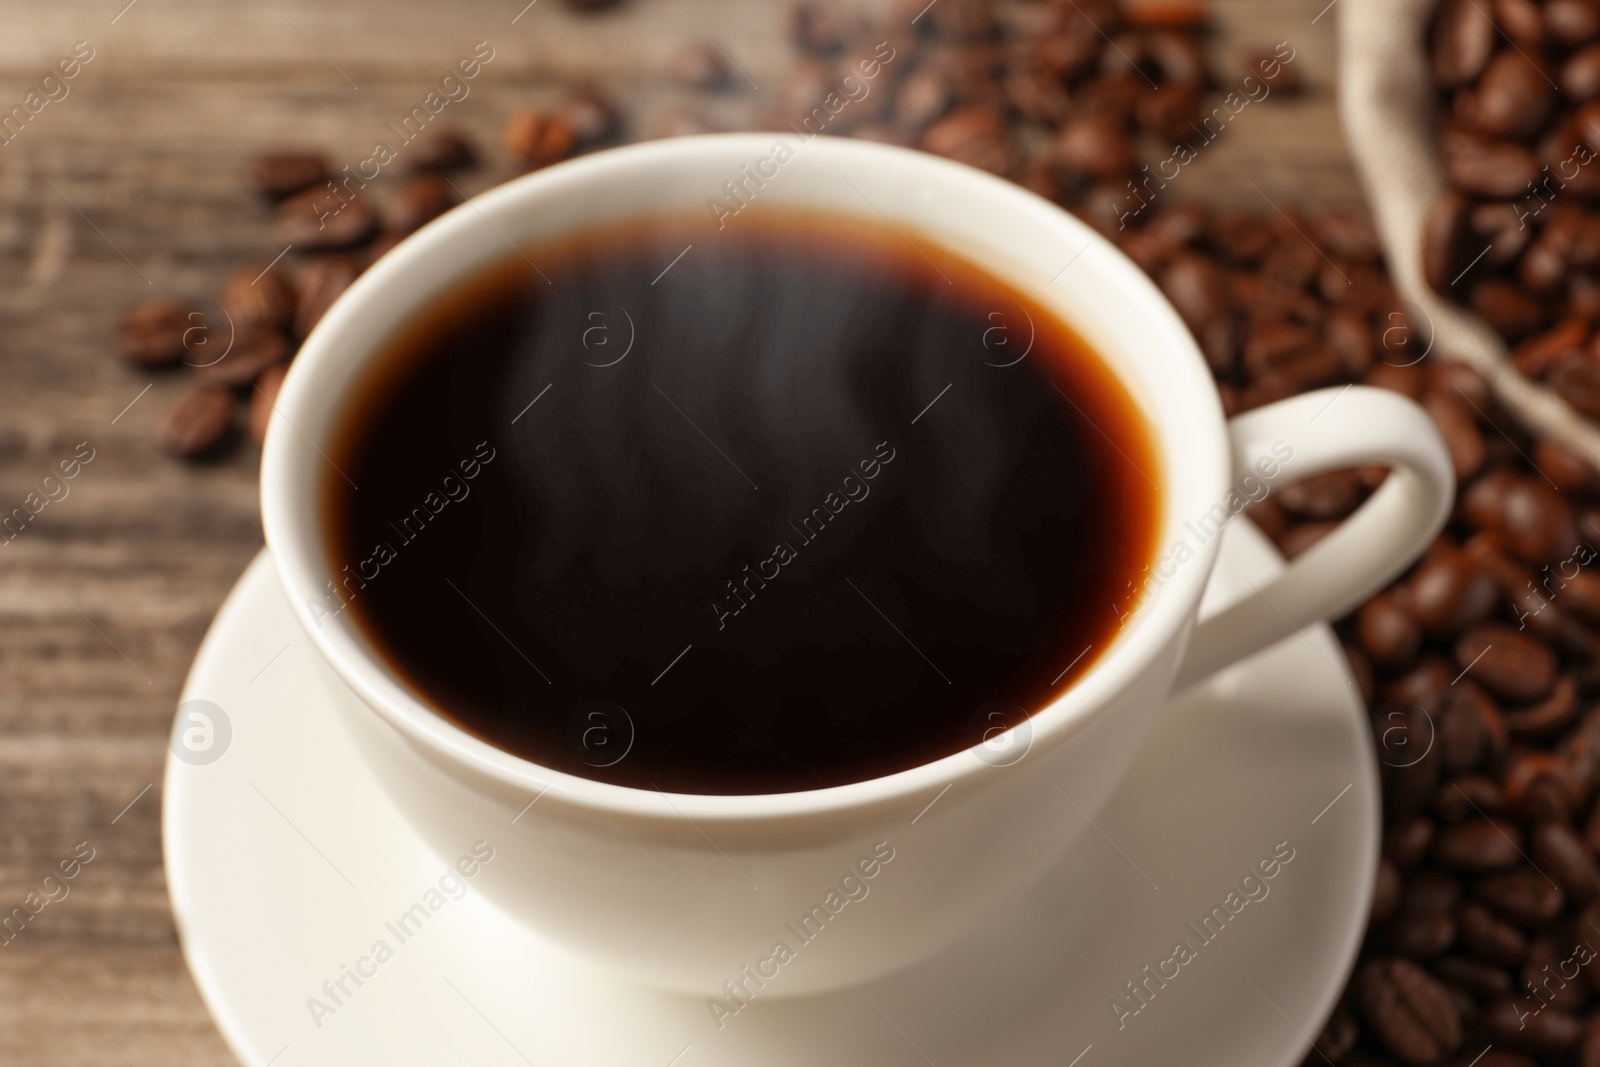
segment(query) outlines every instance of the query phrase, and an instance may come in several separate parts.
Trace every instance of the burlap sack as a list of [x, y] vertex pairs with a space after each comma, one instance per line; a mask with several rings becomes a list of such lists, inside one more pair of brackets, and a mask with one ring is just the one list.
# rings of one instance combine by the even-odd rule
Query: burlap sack
[[1401, 293], [1419, 312], [1425, 328], [1431, 324], [1434, 356], [1459, 360], [1483, 374], [1504, 406], [1538, 434], [1559, 440], [1600, 470], [1600, 430], [1554, 393], [1521, 376], [1508, 360], [1504, 342], [1472, 314], [1434, 294], [1423, 281], [1420, 254], [1422, 229], [1427, 210], [1445, 183], [1435, 151], [1436, 102], [1426, 51], [1426, 31], [1437, 0], [1340, 0], [1340, 110], [1347, 137], [1386, 251], [1390, 271]]

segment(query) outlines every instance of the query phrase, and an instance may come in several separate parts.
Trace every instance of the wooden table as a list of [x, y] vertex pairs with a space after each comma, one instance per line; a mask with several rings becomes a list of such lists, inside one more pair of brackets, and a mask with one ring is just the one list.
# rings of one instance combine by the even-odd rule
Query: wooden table
[[[160, 844], [161, 775], [172, 711], [198, 641], [238, 574], [260, 547], [255, 449], [248, 444], [220, 462], [185, 467], [160, 455], [151, 427], [180, 384], [179, 375], [134, 373], [108, 356], [108, 338], [119, 313], [147, 294], [213, 295], [228, 270], [278, 251], [267, 217], [238, 177], [251, 153], [283, 143], [321, 145], [336, 160], [355, 162], [478, 40], [489, 40], [496, 57], [447, 117], [491, 147], [507, 114], [581, 76], [598, 80], [626, 105], [634, 137], [648, 137], [694, 98], [665, 76], [675, 48], [708, 33], [770, 94], [793, 57], [783, 35], [781, 5], [751, 0], [634, 0], [603, 16], [576, 17], [554, 0], [454, 0], [450, 3], [284, 0], [133, 0], [52, 0], [51, 5], [13, 5], [0, 16], [0, 112], [8, 111], [76, 41], [95, 49], [65, 98], [49, 104], [0, 154], [0, 517], [21, 504], [46, 471], [87, 441], [95, 458], [0, 551], [0, 913], [17, 906], [82, 842], [94, 851], [64, 899], [50, 904], [11, 942], [0, 941], [0, 1065], [231, 1065], [184, 966], [168, 906]], [[1254, 106], [1174, 184], [1173, 196], [1239, 204], [1351, 202], [1360, 199], [1331, 102], [1336, 7], [1312, 23], [1327, 0], [1213, 0], [1220, 30], [1213, 46], [1225, 84], [1237, 84], [1244, 50], [1289, 39], [1311, 90], [1305, 99]], [[718, 99], [715, 109], [734, 122], [756, 99], [749, 87]], [[472, 190], [505, 175], [491, 168], [474, 176]]]

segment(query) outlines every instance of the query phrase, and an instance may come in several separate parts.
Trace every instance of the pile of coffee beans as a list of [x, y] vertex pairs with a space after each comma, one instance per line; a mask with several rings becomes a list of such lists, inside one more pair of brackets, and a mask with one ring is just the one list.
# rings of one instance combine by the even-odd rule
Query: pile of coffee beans
[[[345, 169], [335, 172], [322, 152], [298, 148], [258, 156], [247, 168], [245, 179], [273, 220], [284, 254], [240, 266], [226, 279], [214, 301], [161, 296], [133, 307], [118, 325], [113, 348], [123, 361], [143, 370], [163, 368], [185, 372], [190, 381], [157, 422], [157, 442], [168, 454], [197, 461], [217, 457], [236, 440], [241, 407], [247, 432], [258, 444], [263, 440], [279, 388], [297, 348], [337, 297], [372, 263], [405, 236], [455, 205], [462, 198], [454, 177], [480, 166], [480, 150], [458, 130], [426, 130], [404, 146], [396, 162], [403, 175], [396, 181], [367, 183]], [[553, 109], [520, 111], [506, 124], [505, 154], [515, 169], [532, 170], [606, 143], [618, 132], [618, 115], [611, 103], [592, 87], [577, 86]]]
[[262, 155], [250, 165], [246, 179], [275, 217], [275, 226], [288, 254], [240, 266], [226, 279], [214, 302], [161, 296], [136, 306], [119, 323], [114, 350], [125, 361], [141, 368], [183, 367], [191, 381], [162, 416], [156, 432], [163, 450], [188, 459], [213, 455], [233, 437], [241, 399], [250, 434], [261, 441], [279, 385], [299, 343], [337, 297], [371, 261], [405, 235], [450, 207], [456, 199], [446, 172], [471, 166], [476, 153], [458, 133], [430, 130], [407, 147], [407, 176], [379, 203], [364, 181], [333, 172], [323, 154], [300, 149]]
[[[1353, 381], [1395, 390], [1423, 404], [1445, 438], [1461, 490], [1450, 524], [1415, 567], [1337, 626], [1369, 708], [1384, 782], [1385, 839], [1371, 923], [1353, 981], [1306, 1063], [1460, 1065], [1499, 1067], [1554, 1061], [1600, 1067], [1600, 952], [1600, 645], [1600, 477], [1569, 452], [1521, 431], [1471, 370], [1427, 355], [1385, 279], [1370, 226], [1346, 214], [1279, 219], [1222, 214], [1187, 205], [1158, 212], [1144, 228], [1121, 235], [1122, 247], [1159, 281], [1204, 345], [1228, 409], [1243, 410], [1308, 388]], [[1359, 505], [1385, 473], [1366, 468], [1320, 475], [1290, 486], [1250, 509], [1250, 516], [1290, 558], [1306, 550]]]
[[1440, 100], [1439, 156], [1450, 186], [1432, 206], [1425, 233], [1424, 270], [1428, 283], [1445, 297], [1471, 308], [1513, 346], [1516, 363], [1528, 377], [1542, 381], [1591, 418], [1600, 418], [1600, 356], [1593, 327], [1600, 316], [1600, 67], [1600, 4], [1592, 0], [1445, 0], [1435, 12], [1430, 41], [1432, 72]]
[[[1204, 10], [1188, 2], [1126, 6], [1107, 0], [1001, 5], [979, 0], [942, 0], [932, 5], [906, 0], [874, 27], [850, 23], [815, 3], [800, 4], [791, 21], [793, 37], [804, 57], [792, 72], [778, 104], [763, 117], [770, 128], [837, 133], [920, 148], [1012, 178], [1040, 194], [1068, 205], [1097, 204], [1100, 221], [1115, 227], [1118, 213], [1136, 212], [1142, 202], [1136, 194], [1141, 139], [1171, 148], [1174, 141], [1198, 141], [1204, 130], [1203, 96], [1214, 82], [1202, 49]], [[817, 107], [883, 41], [891, 48], [876, 87], [833, 115]]]

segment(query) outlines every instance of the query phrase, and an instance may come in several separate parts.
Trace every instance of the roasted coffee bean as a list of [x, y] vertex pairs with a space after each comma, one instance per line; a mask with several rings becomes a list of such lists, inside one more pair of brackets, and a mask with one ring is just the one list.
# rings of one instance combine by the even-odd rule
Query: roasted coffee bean
[[242, 267], [232, 273], [225, 283], [217, 304], [226, 312], [230, 323], [234, 328], [255, 327], [282, 329], [292, 321], [295, 308], [295, 291], [283, 273], [268, 261]]
[[249, 172], [250, 183], [260, 195], [273, 199], [281, 199], [309, 188], [323, 185], [331, 176], [325, 157], [318, 153], [307, 151], [289, 151], [261, 155], [252, 161]]
[[1567, 900], [1561, 890], [1536, 871], [1526, 868], [1485, 876], [1474, 885], [1473, 894], [1476, 899], [1486, 904], [1502, 918], [1530, 930], [1541, 929], [1558, 919]]
[[926, 151], [999, 174], [1004, 174], [1015, 165], [1016, 155], [1011, 133], [1001, 113], [996, 109], [983, 105], [968, 105], [952, 111], [928, 127], [921, 136], [918, 146]]
[[1600, 36], [1600, 5], [1593, 0], [1547, 0], [1543, 12], [1544, 28], [1552, 39], [1565, 45], [1580, 45], [1591, 41]]
[[1465, 481], [1478, 473], [1484, 465], [1487, 455], [1483, 436], [1478, 428], [1475, 413], [1467, 402], [1458, 397], [1446, 394], [1429, 394], [1424, 401], [1424, 406], [1444, 439], [1450, 455], [1453, 470], [1458, 481]]
[[[1475, 1028], [1476, 1021], [1479, 1010], [1477, 1002], [1470, 996], [1457, 988], [1446, 983], [1440, 985], [1449, 995], [1460, 1019], [1464, 1030], [1469, 1032]], [[1447, 1061], [1453, 1065], [1459, 1062], [1462, 1058], [1458, 1055]]]
[[504, 149], [510, 158], [528, 170], [535, 170], [564, 160], [573, 153], [577, 145], [577, 134], [570, 120], [565, 115], [529, 108], [516, 113], [507, 121], [503, 135]]
[[1293, 395], [1340, 379], [1344, 374], [1343, 364], [1337, 353], [1321, 345], [1316, 345], [1287, 356], [1278, 366], [1257, 376], [1251, 386], [1266, 392], [1270, 385], [1279, 386], [1280, 396]]
[[1498, 624], [1480, 623], [1469, 628], [1455, 645], [1457, 665], [1490, 691], [1512, 700], [1531, 701], [1540, 699], [1550, 692], [1555, 677], [1556, 661], [1548, 649], [1516, 630]]
[[1200, 205], [1194, 204], [1180, 204], [1163, 208], [1152, 217], [1144, 232], [1152, 236], [1176, 246], [1194, 246], [1204, 242], [1210, 233], [1212, 223], [1210, 210]]
[[1528, 956], [1520, 971], [1520, 985], [1523, 993], [1563, 1012], [1573, 1013], [1584, 1009], [1589, 998], [1587, 983], [1578, 979], [1577, 970], [1579, 956], [1569, 934], [1546, 931], [1532, 939]]
[[1403, 914], [1422, 915], [1446, 914], [1452, 912], [1461, 900], [1462, 886], [1456, 878], [1442, 871], [1421, 871], [1406, 880], [1401, 896], [1400, 910]]
[[[987, 44], [974, 44], [964, 47], [938, 49], [925, 60], [945, 72], [957, 104], [981, 106], [1003, 112], [1004, 92], [1000, 82], [1003, 55], [998, 49]], [[1092, 98], [1097, 89], [1116, 88], [1101, 81], [1092, 81], [1081, 87], [1080, 100], [1087, 106], [1093, 106]], [[1131, 108], [1131, 102], [1125, 101], [1119, 107]]]
[[1128, 172], [1133, 166], [1133, 143], [1123, 123], [1114, 117], [1099, 115], [1086, 115], [1069, 121], [1062, 126], [1055, 143], [1055, 159], [1059, 165], [1071, 171], [1094, 178], [1109, 178]]
[[1377, 388], [1385, 388], [1420, 402], [1424, 394], [1426, 385], [1424, 374], [1414, 365], [1409, 362], [1395, 364], [1386, 361], [1387, 352], [1380, 345], [1379, 354], [1381, 360], [1373, 365], [1363, 379], [1364, 384]]
[[1403, 669], [1415, 661], [1423, 640], [1422, 628], [1416, 619], [1407, 609], [1402, 597], [1394, 592], [1384, 592], [1374, 597], [1361, 607], [1357, 613], [1356, 636], [1376, 666], [1386, 670]]
[[[1498, 53], [1492, 58], [1471, 94], [1457, 99], [1471, 102], [1466, 118], [1479, 132], [1489, 136], [1521, 140], [1530, 138], [1539, 131], [1554, 102], [1554, 91], [1548, 78], [1520, 49], [1509, 49]], [[1513, 0], [1527, 5], [1537, 17], [1537, 11], [1528, 0]]]
[[265, 369], [254, 383], [247, 401], [247, 425], [251, 438], [259, 445], [263, 444], [272, 417], [277, 396], [287, 372], [287, 365], [279, 364]]
[[1495, 916], [1487, 907], [1469, 901], [1459, 906], [1456, 911], [1457, 936], [1460, 942], [1469, 952], [1488, 963], [1504, 966], [1513, 966], [1521, 963], [1527, 952], [1527, 938], [1519, 929]]
[[324, 186], [306, 190], [284, 200], [278, 207], [276, 223], [280, 238], [300, 250], [322, 250], [347, 248], [364, 240], [372, 234], [376, 220], [363, 195], [353, 195]]
[[1123, 14], [1130, 25], [1147, 28], [1196, 30], [1203, 28], [1207, 20], [1205, 6], [1195, 0], [1140, 0], [1142, 2], [1128, 6]]
[[1441, 980], [1457, 987], [1477, 998], [1489, 998], [1512, 995], [1513, 982], [1509, 973], [1502, 968], [1463, 956], [1451, 956], [1434, 963], [1434, 971]]
[[1193, 33], [1166, 30], [1156, 30], [1146, 35], [1143, 40], [1145, 56], [1159, 71], [1159, 80], [1168, 85], [1178, 84], [1198, 89], [1204, 86], [1208, 76], [1205, 60], [1198, 41]]
[[1465, 364], [1445, 359], [1429, 359], [1423, 365], [1429, 392], [1452, 396], [1464, 401], [1470, 406], [1481, 408], [1491, 403], [1489, 386], [1485, 379], [1473, 369]]
[[1600, 1067], [1600, 1015], [1593, 1015], [1589, 1020], [1580, 1039], [1580, 1047], [1578, 1053], [1578, 1059], [1579, 1067]]
[[1504, 782], [1504, 795], [1508, 806], [1520, 820], [1530, 822], [1569, 818], [1582, 792], [1576, 782], [1572, 767], [1562, 756], [1553, 753], [1521, 751], [1512, 755]]
[[[1535, 235], [1526, 218], [1528, 212], [1516, 203], [1482, 203], [1471, 207], [1468, 215], [1470, 234], [1464, 239], [1469, 247], [1470, 260], [1460, 264], [1462, 272], [1470, 265], [1482, 264], [1486, 267], [1502, 267], [1514, 263]], [[1458, 273], [1433, 286], [1439, 291], [1454, 298], [1459, 296], [1461, 279], [1470, 275]]]
[[1419, 962], [1426, 962], [1442, 955], [1454, 944], [1456, 935], [1454, 916], [1449, 912], [1402, 911], [1390, 924], [1385, 939], [1388, 951], [1395, 955]]
[[1447, 699], [1434, 715], [1437, 726], [1437, 742], [1444, 768], [1447, 772], [1458, 773], [1477, 767], [1482, 761], [1487, 748], [1487, 729], [1473, 701], [1466, 699]]
[[1452, 127], [1440, 136], [1440, 160], [1451, 183], [1466, 193], [1491, 199], [1508, 200], [1525, 195], [1528, 184], [1539, 179], [1541, 165], [1535, 154], [1522, 145], [1507, 141], [1496, 141]]
[[1276, 240], [1272, 225], [1262, 217], [1247, 213], [1219, 213], [1214, 222], [1210, 234], [1211, 242], [1223, 259], [1235, 265], [1247, 265], [1257, 263]]
[[193, 386], [181, 393], [161, 417], [157, 427], [157, 439], [162, 449], [172, 455], [185, 458], [197, 457], [209, 452], [223, 442], [232, 428], [235, 402], [228, 390], [213, 386]]
[[404, 156], [407, 165], [412, 171], [427, 172], [442, 172], [470, 167], [476, 162], [477, 154], [472, 142], [461, 132], [448, 129], [429, 129], [421, 133], [406, 146]]
[[1330, 314], [1323, 327], [1323, 341], [1337, 354], [1345, 370], [1352, 376], [1359, 376], [1371, 365], [1373, 358], [1373, 342], [1366, 314], [1339, 308]]
[[118, 327], [115, 339], [115, 350], [118, 357], [126, 362], [143, 367], [153, 367], [177, 362], [186, 353], [186, 337], [197, 322], [192, 316], [197, 313], [192, 305], [175, 297], [158, 297], [143, 302], [125, 314]]
[[435, 174], [420, 174], [408, 180], [385, 199], [382, 205], [382, 219], [385, 230], [396, 235], [405, 235], [413, 232], [454, 205], [457, 199], [455, 190], [447, 180]]
[[1316, 213], [1310, 219], [1311, 227], [1324, 249], [1337, 256], [1345, 257], [1358, 263], [1376, 265], [1382, 261], [1382, 244], [1370, 216], [1363, 212], [1335, 208]]
[[1553, 365], [1569, 355], [1577, 355], [1589, 336], [1590, 327], [1588, 322], [1577, 318], [1570, 318], [1546, 332], [1530, 338], [1517, 347], [1513, 353], [1513, 359], [1519, 370], [1532, 377], [1539, 377], [1546, 373]]
[[352, 284], [360, 271], [357, 262], [348, 256], [319, 256], [301, 266], [298, 281], [298, 299], [294, 334], [303, 340], [340, 294]]
[[1462, 505], [1471, 519], [1505, 538], [1507, 547], [1529, 563], [1557, 563], [1572, 557], [1578, 545], [1578, 532], [1571, 507], [1543, 478], [1524, 477], [1506, 472], [1495, 472], [1473, 484], [1462, 500]]
[[1160, 287], [1191, 329], [1197, 333], [1228, 311], [1229, 300], [1226, 278], [1220, 268], [1210, 260], [1196, 254], [1183, 254], [1176, 257], [1158, 276]]
[[1435, 832], [1434, 822], [1421, 814], [1413, 817], [1391, 822], [1384, 828], [1382, 848], [1383, 853], [1402, 871], [1412, 868], [1422, 860], [1433, 843]]
[[[1600, 574], [1593, 570], [1577, 569], [1570, 563], [1557, 578], [1556, 583], [1562, 607], [1591, 624], [1600, 625]], [[1564, 571], [1568, 569], [1573, 569], [1569, 577]]]
[[1469, 680], [1463, 679], [1452, 687], [1458, 693], [1453, 699], [1469, 702], [1476, 710], [1484, 727], [1487, 750], [1484, 761], [1485, 766], [1492, 768], [1498, 766], [1504, 758], [1509, 746], [1509, 731], [1505, 725], [1503, 716], [1492, 700], [1477, 686]]
[[1402, 676], [1386, 682], [1381, 691], [1384, 701], [1406, 707], [1413, 707], [1430, 714], [1440, 707], [1450, 692], [1455, 674], [1441, 659], [1426, 655], [1416, 667]]
[[1600, 417], [1600, 359], [1585, 353], [1571, 355], [1558, 361], [1551, 367], [1547, 377], [1548, 384], [1567, 402], [1592, 419]]
[[1436, 197], [1425, 220], [1422, 237], [1422, 261], [1425, 280], [1430, 287], [1441, 292], [1454, 283], [1462, 271], [1471, 264], [1475, 251], [1469, 251], [1473, 232], [1469, 224], [1471, 205], [1466, 196], [1456, 189], [1447, 188]]
[[194, 364], [194, 376], [197, 382], [227, 388], [246, 387], [269, 367], [286, 362], [292, 354], [291, 345], [278, 329], [244, 324], [235, 333], [226, 349], [218, 347], [215, 356], [208, 362]]
[[1135, 104], [1134, 117], [1138, 125], [1152, 134], [1178, 143], [1187, 134], [1191, 136], [1201, 117], [1201, 94], [1195, 87], [1185, 84], [1166, 84], [1140, 96]]
[[[955, 98], [947, 78], [940, 70], [930, 67], [919, 67], [904, 78], [896, 89], [893, 105], [893, 117], [903, 129], [918, 132], [947, 112]], [[1050, 85], [1060, 88], [1060, 83], [1046, 78]]]
[[[1525, 46], [1537, 48], [1544, 35], [1543, 18], [1539, 7], [1531, 0], [1492, 0], [1493, 20], [1498, 28], [1513, 41]], [[1485, 79], [1489, 72], [1485, 71]]]
[[1502, 536], [1507, 547], [1527, 562], [1536, 564], [1555, 563], [1571, 557], [1578, 543], [1578, 535], [1571, 506], [1541, 478], [1521, 475], [1509, 470], [1501, 469], [1489, 472], [1475, 481], [1461, 497], [1462, 510], [1472, 522]]
[[1390, 1052], [1406, 1063], [1420, 1067], [1433, 1063], [1452, 1052], [1462, 1043], [1462, 1033], [1459, 1015], [1447, 992], [1427, 973], [1409, 960], [1371, 959], [1360, 968], [1354, 981], [1357, 1003], [1375, 1035]]
[[[1570, 734], [1559, 743], [1558, 754], [1568, 771], [1567, 782], [1575, 812], [1591, 793], [1600, 774], [1600, 738], [1596, 738], [1592, 725], [1597, 711], [1592, 708], [1580, 720]], [[1600, 848], [1594, 845], [1595, 837], [1590, 844], [1600, 853]]]
[[1507, 821], [1478, 818], [1443, 828], [1434, 840], [1433, 855], [1444, 866], [1463, 871], [1484, 872], [1505, 869], [1516, 865], [1522, 858], [1520, 829]]
[[1539, 441], [1532, 455], [1532, 464], [1540, 471], [1564, 494], [1585, 494], [1600, 489], [1600, 474], [1576, 453], [1560, 443], [1549, 438]]
[[1446, 88], [1473, 83], [1485, 68], [1495, 47], [1495, 27], [1472, 0], [1445, 0], [1435, 18], [1431, 44], [1434, 78], [1437, 84]]
[[[1064, 83], [1057, 77], [1042, 69], [1026, 69], [1008, 75], [1004, 82], [1006, 97], [1013, 108], [1026, 118], [1052, 125], [1059, 123], [1071, 113], [1072, 101]], [[944, 87], [932, 74], [928, 73], [929, 84], [917, 85], [917, 96], [907, 97], [907, 109], [914, 114], [919, 102], [937, 103], [944, 94]], [[1154, 94], [1141, 100], [1141, 106], [1153, 98]]]
[[1564, 822], [1548, 821], [1536, 825], [1530, 835], [1530, 848], [1533, 860], [1577, 903], [1586, 903], [1600, 894], [1600, 871], [1593, 854], [1579, 837]]
[[1395, 817], [1424, 810], [1437, 795], [1441, 774], [1441, 762], [1436, 743], [1436, 730], [1428, 713], [1420, 708], [1393, 709], [1383, 715], [1385, 726], [1379, 735], [1380, 760], [1391, 768], [1389, 775], [1388, 808]]
[[1600, 96], [1600, 45], [1591, 44], [1568, 58], [1559, 70], [1558, 83], [1566, 96], [1575, 102], [1587, 102]]
[[1432, 810], [1445, 822], [1456, 823], [1475, 815], [1496, 815], [1505, 809], [1505, 795], [1494, 781], [1482, 775], [1465, 775], [1445, 782], [1439, 787], [1432, 804]]
[[1541, 736], [1550, 734], [1563, 727], [1571, 720], [1577, 709], [1576, 681], [1570, 676], [1563, 676], [1556, 681], [1548, 696], [1534, 705], [1506, 710], [1505, 717], [1508, 728], [1514, 733]]
[[1489, 1041], [1541, 1057], [1561, 1057], [1575, 1048], [1583, 1034], [1583, 1026], [1576, 1018], [1535, 998], [1520, 997], [1492, 1002], [1486, 1007], [1480, 1019], [1484, 1035]]
[[1543, 324], [1543, 312], [1536, 300], [1515, 284], [1498, 279], [1486, 279], [1471, 285], [1469, 292], [1469, 301], [1473, 309], [1496, 331], [1511, 340], [1518, 340], [1538, 330]]
[[1562, 286], [1569, 272], [1572, 250], [1576, 237], [1576, 230], [1570, 215], [1556, 217], [1528, 247], [1522, 256], [1517, 271], [1517, 278], [1528, 292], [1538, 297], [1548, 296]]
[[1499, 599], [1499, 589], [1492, 576], [1478, 563], [1446, 542], [1439, 542], [1418, 567], [1406, 583], [1407, 605], [1411, 613], [1430, 635], [1441, 636], [1456, 633], [1468, 625], [1483, 620], [1493, 611]]
[[1332, 471], [1310, 477], [1278, 490], [1275, 495], [1286, 509], [1299, 516], [1310, 519], [1328, 519], [1343, 518], [1353, 511], [1365, 494], [1359, 479], [1353, 471]]

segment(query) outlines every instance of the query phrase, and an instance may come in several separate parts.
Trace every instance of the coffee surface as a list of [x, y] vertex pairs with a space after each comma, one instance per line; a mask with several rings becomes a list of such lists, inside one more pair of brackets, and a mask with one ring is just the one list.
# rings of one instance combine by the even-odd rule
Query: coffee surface
[[1160, 473], [1147, 425], [1123, 386], [1073, 332], [1024, 294], [918, 234], [824, 216], [763, 213], [711, 233], [699, 219], [645, 218], [533, 248], [452, 288], [392, 336], [348, 402], [324, 485], [330, 587], [322, 611], [350, 617], [377, 656], [427, 705], [489, 743], [545, 766], [606, 782], [685, 793], [752, 794], [812, 789], [878, 777], [976, 746], [1045, 706], [1097, 660], [1116, 634], [1155, 547]]

